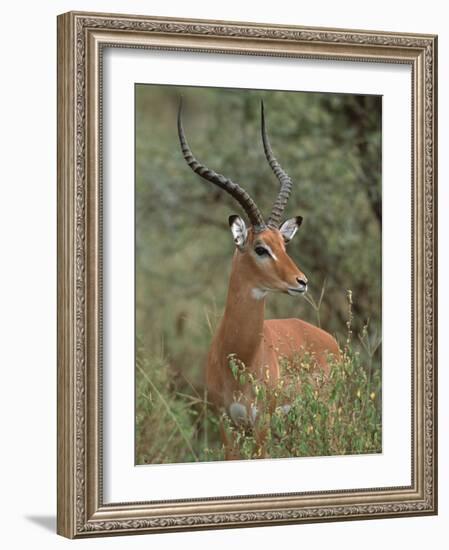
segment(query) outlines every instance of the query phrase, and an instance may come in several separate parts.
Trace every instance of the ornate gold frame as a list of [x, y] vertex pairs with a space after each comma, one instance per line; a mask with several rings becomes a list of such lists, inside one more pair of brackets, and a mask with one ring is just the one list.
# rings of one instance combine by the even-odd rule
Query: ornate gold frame
[[[268, 525], [292, 523], [437, 514], [436, 363], [436, 275], [437, 236], [436, 231], [436, 68], [437, 36], [210, 21], [71, 12], [58, 16], [58, 522], [58, 534], [73, 538], [97, 535]], [[266, 496], [216, 498], [200, 500], [141, 503], [104, 504], [102, 499], [101, 382], [102, 355], [101, 294], [102, 285], [101, 254], [102, 219], [101, 214], [101, 70], [102, 50], [105, 46], [230, 53], [246, 55], [283, 56], [409, 64], [412, 69], [413, 236], [412, 435], [412, 485], [405, 487]]]

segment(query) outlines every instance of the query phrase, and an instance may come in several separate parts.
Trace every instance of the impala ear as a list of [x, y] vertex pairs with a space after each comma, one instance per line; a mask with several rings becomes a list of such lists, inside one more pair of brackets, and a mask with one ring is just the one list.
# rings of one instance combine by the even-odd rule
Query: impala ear
[[281, 225], [279, 229], [283, 237], [286, 244], [292, 240], [301, 224], [303, 220], [302, 216], [297, 216], [287, 220]]
[[229, 223], [235, 244], [239, 250], [243, 250], [246, 244], [248, 235], [248, 231], [246, 225], [244, 221], [240, 216], [236, 215], [231, 215], [229, 218]]

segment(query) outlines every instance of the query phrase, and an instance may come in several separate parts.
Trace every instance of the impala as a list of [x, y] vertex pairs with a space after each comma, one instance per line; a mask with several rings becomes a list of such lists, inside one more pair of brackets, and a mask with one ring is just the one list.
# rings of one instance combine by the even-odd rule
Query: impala
[[206, 369], [206, 385], [210, 399], [219, 407], [224, 407], [235, 421], [254, 418], [254, 411], [248, 410], [253, 396], [247, 395], [243, 402], [235, 403], [236, 390], [241, 390], [229, 367], [230, 356], [236, 357], [254, 377], [272, 384], [277, 383], [280, 377], [280, 359], [291, 360], [304, 353], [312, 356], [316, 367], [328, 374], [330, 354], [339, 355], [339, 350], [336, 340], [328, 333], [300, 319], [282, 319], [264, 320], [265, 298], [269, 292], [279, 292], [295, 297], [303, 295], [307, 291], [308, 279], [287, 253], [286, 247], [295, 235], [302, 222], [302, 216], [293, 217], [281, 223], [281, 218], [292, 189], [292, 180], [274, 157], [267, 134], [263, 102], [261, 106], [261, 126], [263, 146], [266, 158], [280, 185], [279, 193], [266, 223], [254, 201], [242, 187], [224, 176], [213, 171], [197, 161], [188, 145], [182, 125], [182, 104], [180, 103], [178, 114], [178, 133], [183, 156], [190, 168], [197, 174], [230, 194], [240, 205], [249, 219], [249, 225], [238, 215], [229, 216], [229, 224], [235, 245], [225, 310], [209, 350]]

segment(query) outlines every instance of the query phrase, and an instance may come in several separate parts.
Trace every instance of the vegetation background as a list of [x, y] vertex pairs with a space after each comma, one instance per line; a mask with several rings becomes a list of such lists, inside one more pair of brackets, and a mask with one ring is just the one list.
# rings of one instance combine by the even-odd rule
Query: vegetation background
[[[361, 368], [380, 385], [381, 283], [381, 97], [377, 96], [142, 85], [136, 85], [136, 328], [137, 348], [136, 393], [136, 463], [179, 462], [220, 458], [216, 426], [203, 389], [203, 370], [211, 336], [222, 314], [234, 246], [227, 222], [229, 214], [242, 213], [238, 204], [228, 195], [192, 172], [181, 155], [175, 121], [180, 97], [184, 100], [183, 121], [189, 144], [200, 162], [240, 183], [255, 200], [264, 215], [268, 216], [278, 191], [278, 183], [265, 160], [260, 134], [260, 100], [264, 99], [268, 130], [274, 153], [295, 184], [284, 218], [300, 214], [305, 219], [288, 252], [309, 278], [309, 295], [321, 303], [318, 310], [305, 300], [282, 295], [270, 295], [267, 299], [266, 318], [298, 317], [321, 326], [344, 344], [348, 333], [348, 290], [352, 291], [351, 330], [354, 336], [351, 351], [367, 356]], [[377, 416], [374, 422], [379, 425], [381, 403], [380, 390], [376, 392]]]

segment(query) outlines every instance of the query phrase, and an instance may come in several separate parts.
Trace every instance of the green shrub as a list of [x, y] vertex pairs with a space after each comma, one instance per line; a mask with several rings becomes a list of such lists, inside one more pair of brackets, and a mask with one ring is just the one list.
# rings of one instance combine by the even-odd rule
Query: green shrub
[[[254, 399], [249, 403], [258, 409], [255, 422], [249, 421], [236, 426], [226, 414], [218, 415], [207, 401], [207, 396], [187, 384], [181, 384], [162, 357], [155, 356], [149, 359], [140, 345], [137, 352], [136, 431], [136, 460], [137, 464], [223, 460], [225, 455], [219, 435], [219, 426], [221, 421], [239, 459], [301, 457], [377, 453], [382, 451], [381, 392], [381, 365], [373, 365], [370, 355], [361, 351], [354, 351], [348, 341], [338, 361], [331, 361], [330, 375], [326, 376], [312, 368], [313, 358], [305, 354], [297, 357], [292, 361], [281, 360], [282, 377], [276, 385], [268, 385], [251, 375], [243, 364], [231, 355], [228, 365], [238, 383], [248, 392], [248, 386]], [[236, 391], [235, 400], [243, 402], [243, 392]]]
[[[382, 452], [381, 411], [380, 407], [381, 377], [379, 368], [368, 370], [359, 353], [346, 348], [338, 361], [329, 360], [331, 367], [329, 377], [313, 368], [313, 358], [306, 354], [297, 357], [292, 361], [281, 360], [282, 374], [279, 383], [268, 385], [257, 379], [234, 357], [230, 357], [229, 366], [235, 378], [248, 396], [248, 386], [254, 398], [248, 405], [248, 409], [254, 408], [258, 411], [255, 421], [249, 420], [236, 425], [227, 417], [223, 417], [229, 441], [233, 442], [238, 456], [243, 459], [324, 456]], [[243, 402], [243, 392], [236, 392], [235, 399]]]

